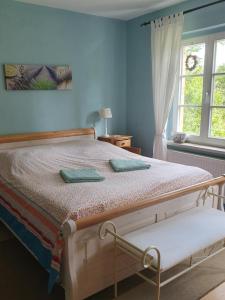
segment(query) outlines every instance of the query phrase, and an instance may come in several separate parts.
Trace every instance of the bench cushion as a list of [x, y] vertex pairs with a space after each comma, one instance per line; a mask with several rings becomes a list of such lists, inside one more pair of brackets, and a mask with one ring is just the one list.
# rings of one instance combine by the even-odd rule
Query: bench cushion
[[[155, 246], [160, 250], [161, 256], [161, 270], [164, 271], [172, 267], [201, 250], [225, 238], [225, 213], [216, 209], [210, 208], [195, 208], [162, 221], [145, 227], [124, 235], [123, 238], [143, 250], [150, 246]], [[153, 265], [156, 266], [157, 262], [155, 251], [150, 253], [153, 257]]]

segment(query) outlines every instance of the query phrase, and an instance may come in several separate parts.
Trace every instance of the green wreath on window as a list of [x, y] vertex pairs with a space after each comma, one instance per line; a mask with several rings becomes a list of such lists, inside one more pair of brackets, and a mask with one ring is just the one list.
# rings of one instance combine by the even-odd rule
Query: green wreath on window
[[192, 71], [196, 68], [197, 64], [198, 64], [197, 57], [196, 55], [188, 55], [186, 59], [185, 64], [187, 70]]

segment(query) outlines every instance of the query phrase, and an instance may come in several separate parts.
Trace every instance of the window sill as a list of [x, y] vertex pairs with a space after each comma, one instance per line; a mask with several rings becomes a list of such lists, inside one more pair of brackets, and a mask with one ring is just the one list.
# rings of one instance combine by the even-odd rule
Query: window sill
[[170, 149], [178, 151], [186, 152], [196, 154], [205, 156], [218, 158], [221, 159], [225, 159], [225, 150], [224, 148], [216, 147], [209, 146], [196, 144], [190, 143], [182, 143], [184, 144], [175, 143], [172, 141], [168, 141], [167, 144], [167, 148]]

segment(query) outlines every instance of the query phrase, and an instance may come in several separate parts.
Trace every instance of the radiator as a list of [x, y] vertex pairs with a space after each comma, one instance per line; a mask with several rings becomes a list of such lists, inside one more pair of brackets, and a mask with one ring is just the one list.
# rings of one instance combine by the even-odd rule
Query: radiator
[[211, 173], [214, 177], [220, 176], [225, 173], [225, 160], [195, 154], [178, 151], [170, 149], [168, 149], [168, 161], [182, 164], [187, 165], [199, 167], [206, 170]]

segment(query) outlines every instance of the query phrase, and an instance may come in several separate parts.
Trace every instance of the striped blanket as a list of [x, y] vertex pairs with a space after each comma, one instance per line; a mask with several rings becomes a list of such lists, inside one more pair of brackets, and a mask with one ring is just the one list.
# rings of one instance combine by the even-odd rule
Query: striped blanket
[[32, 202], [14, 188], [0, 176], [0, 218], [5, 225], [12, 231], [21, 242], [33, 255], [38, 261], [49, 273], [49, 279], [48, 290], [51, 291], [55, 283], [59, 278], [60, 269], [63, 246], [63, 238], [61, 233], [59, 224], [51, 220], [41, 213], [39, 209], [36, 209]]

